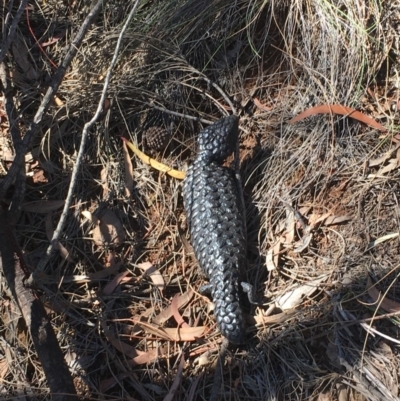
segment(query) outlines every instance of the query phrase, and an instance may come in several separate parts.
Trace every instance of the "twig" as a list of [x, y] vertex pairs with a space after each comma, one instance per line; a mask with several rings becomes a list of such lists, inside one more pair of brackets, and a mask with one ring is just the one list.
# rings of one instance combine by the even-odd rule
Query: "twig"
[[[11, 87], [7, 69], [5, 63], [0, 62], [0, 78], [3, 88], [5, 100], [5, 108], [9, 123], [11, 135], [15, 152], [18, 152], [21, 142], [21, 136], [20, 131], [17, 125], [17, 113], [12, 94], [12, 89]], [[16, 175], [15, 186], [13, 193], [9, 216], [13, 225], [18, 221], [21, 211], [21, 205], [25, 194], [26, 178], [26, 172], [24, 166], [25, 159], [21, 159]]]
[[[181, 113], [169, 110], [163, 107], [155, 105], [154, 102], [150, 103], [144, 102], [144, 104], [168, 114], [187, 119], [201, 122], [207, 124], [212, 124], [213, 122], [205, 119], [196, 117]], [[197, 74], [210, 85], [214, 87], [218, 91], [228, 104], [234, 114], [236, 114], [236, 109], [233, 104], [228, 95], [215, 83], [208, 78], [198, 70], [191, 66], [190, 69]], [[223, 111], [228, 115], [228, 112], [218, 103], [219, 108]], [[189, 86], [191, 85], [186, 85]]]
[[199, 71], [195, 68], [191, 66], [191, 70], [197, 73], [204, 80], [210, 85], [214, 87], [221, 95], [225, 100], [230, 107], [233, 114], [237, 114], [236, 109], [233, 104], [228, 95], [223, 91], [221, 87], [214, 82], [212, 81]]
[[[7, 12], [6, 16], [3, 22], [3, 29], [2, 33], [3, 35], [3, 39], [7, 37], [7, 27], [11, 18], [11, 13], [9, 12]], [[14, 5], [14, 0], [10, 0], [8, 4], [8, 9], [11, 10], [13, 9]], [[5, 7], [5, 2], [3, 2], [3, 9], [7, 8]]]
[[[16, 112], [10, 90], [5, 67], [1, 65], [0, 76], [6, 99], [6, 109], [9, 120], [12, 137], [16, 153], [14, 161], [6, 177], [0, 185], [0, 200], [2, 200], [10, 185], [16, 180], [11, 209], [7, 211], [0, 209], [0, 264], [15, 299], [20, 308], [30, 333], [54, 399], [58, 401], [76, 400], [76, 392], [69, 372], [50, 322], [39, 298], [29, 289], [25, 285], [25, 278], [28, 273], [24, 259], [14, 235], [14, 225], [16, 217], [24, 196], [25, 188], [25, 179], [24, 158], [38, 125], [47, 109], [65, 74], [66, 70], [77, 51], [80, 44], [93, 19], [99, 13], [103, 0], [99, 0], [97, 4], [88, 15], [60, 68], [56, 73], [46, 94], [23, 141], [20, 138], [20, 133], [16, 123]], [[2, 58], [7, 51], [17, 24], [17, 16], [13, 22], [9, 35], [1, 50]], [[26, 2], [21, 2], [20, 10], [24, 9]]]
[[46, 253], [39, 262], [39, 263], [34, 273], [39, 273], [45, 270], [46, 266], [52, 255], [54, 248], [58, 241], [64, 227], [72, 200], [79, 171], [85, 151], [85, 147], [89, 131], [101, 114], [108, 87], [110, 82], [113, 69], [116, 63], [124, 34], [134, 14], [139, 3], [139, 0], [136, 0], [121, 30], [110, 66], [106, 76], [102, 92], [95, 115], [93, 117], [89, 122], [85, 124], [82, 133], [82, 137], [79, 150], [72, 174], [67, 196], [61, 216]]
[[180, 82], [179, 84], [183, 86], [185, 86], [191, 89], [198, 91], [203, 94], [211, 100], [211, 101], [215, 103], [218, 108], [225, 114], [223, 115], [229, 115], [229, 114], [224, 106], [216, 99], [213, 96], [202, 89], [195, 86], [196, 85], [191, 85], [185, 82]]
[[7, 175], [0, 184], [0, 200], [4, 198], [6, 192], [14, 181], [19, 170], [19, 166], [20, 166], [36, 133], [38, 126], [42, 119], [61, 83], [66, 71], [77, 52], [90, 26], [98, 14], [104, 1], [102, 0], [98, 0], [95, 5], [89, 13], [81, 26], [66, 55], [60, 66], [56, 72], [48, 89], [36, 113], [24, 138], [16, 152], [15, 158], [9, 170]]
[[[6, 35], [6, 27], [4, 27], [3, 35], [3, 39], [0, 52], [0, 63], [2, 62], [14, 38], [16, 28], [23, 12], [27, 4], [28, 0], [21, 0], [20, 5], [14, 18], [11, 25], [8, 35]], [[10, 11], [11, 13], [12, 4], [10, 6]]]
[[4, 63], [0, 61], [0, 80], [2, 84], [5, 101], [5, 108], [10, 127], [10, 131], [13, 143], [14, 148], [17, 149], [19, 144], [21, 140], [20, 132], [17, 125], [17, 115], [15, 106], [12, 95], [12, 89], [6, 67]]
[[143, 102], [143, 104], [145, 104], [153, 108], [172, 115], [186, 119], [191, 120], [197, 121], [206, 124], [213, 124], [213, 121], [207, 120], [202, 118], [196, 117], [190, 115], [177, 112], [169, 110], [163, 107], [155, 105], [154, 103]]

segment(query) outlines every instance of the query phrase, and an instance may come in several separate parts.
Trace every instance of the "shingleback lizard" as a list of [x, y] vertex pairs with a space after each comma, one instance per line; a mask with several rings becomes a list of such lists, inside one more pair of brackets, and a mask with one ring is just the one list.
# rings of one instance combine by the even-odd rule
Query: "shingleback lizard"
[[211, 282], [202, 289], [210, 291], [215, 305], [215, 313], [217, 324], [223, 336], [233, 343], [240, 343], [244, 341], [246, 327], [240, 300], [243, 291], [248, 292], [250, 297], [251, 285], [242, 282], [242, 277], [246, 264], [246, 238], [243, 208], [234, 170], [223, 166], [224, 160], [235, 150], [238, 137], [238, 116], [229, 116], [218, 121], [200, 132], [198, 139], [199, 150], [195, 160], [188, 169], [183, 185], [183, 196], [194, 252], [200, 266]]

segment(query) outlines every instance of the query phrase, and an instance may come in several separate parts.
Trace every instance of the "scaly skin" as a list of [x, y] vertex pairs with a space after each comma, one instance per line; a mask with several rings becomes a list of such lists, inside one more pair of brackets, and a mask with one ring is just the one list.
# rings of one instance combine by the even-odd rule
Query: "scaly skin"
[[231, 342], [240, 343], [244, 341], [245, 331], [245, 325], [240, 301], [242, 290], [240, 286], [242, 276], [246, 261], [246, 241], [241, 200], [233, 169], [222, 166], [224, 160], [234, 151], [238, 137], [238, 119], [235, 115], [222, 119], [200, 132], [199, 137], [199, 152], [195, 161], [188, 169], [183, 186], [183, 196], [192, 242], [196, 257], [202, 269], [209, 278], [211, 293], [215, 306], [215, 313], [218, 327], [222, 334]]

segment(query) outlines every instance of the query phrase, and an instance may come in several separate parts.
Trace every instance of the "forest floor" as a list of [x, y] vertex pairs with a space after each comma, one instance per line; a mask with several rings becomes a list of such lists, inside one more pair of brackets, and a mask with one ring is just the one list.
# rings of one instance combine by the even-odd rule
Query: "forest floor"
[[[89, 0], [27, 2], [7, 53], [0, 55], [2, 95], [0, 102], [0, 207], [8, 213], [14, 210], [18, 180], [8, 186], [6, 178], [17, 159], [18, 135], [27, 135], [69, 49], [78, 48], [25, 153], [25, 186], [20, 214], [12, 229], [29, 271], [36, 271], [36, 288], [28, 290], [44, 305], [80, 400], [297, 400], [326, 401], [399, 400], [400, 290], [400, 115], [400, 1], [368, 0], [356, 3], [343, 0], [255, 1], [190, 0], [156, 1], [112, 0], [105, 2], [79, 47], [73, 41], [93, 5]], [[159, 171], [130, 152], [120, 137], [124, 137], [156, 161], [183, 172], [195, 157], [197, 132], [222, 117], [234, 113], [240, 116], [240, 168], [247, 213], [248, 260], [247, 281], [254, 285], [260, 305], [247, 308], [248, 340], [244, 345], [229, 345], [224, 361], [220, 361], [223, 338], [216, 328], [212, 300], [198, 292], [206, 281], [193, 255], [183, 207], [181, 180]], [[0, 400], [46, 400], [55, 398], [30, 329], [11, 291], [8, 276], [0, 271]], [[1, 11], [6, 32], [17, 13], [17, 6], [10, 0]], [[50, 258], [45, 256], [55, 232], [57, 236]], [[60, 232], [56, 230], [65, 207], [67, 215]], [[114, 69], [109, 68], [121, 38]], [[71, 189], [71, 178], [77, 165], [77, 180]], [[84, 125], [97, 116], [86, 133]]]

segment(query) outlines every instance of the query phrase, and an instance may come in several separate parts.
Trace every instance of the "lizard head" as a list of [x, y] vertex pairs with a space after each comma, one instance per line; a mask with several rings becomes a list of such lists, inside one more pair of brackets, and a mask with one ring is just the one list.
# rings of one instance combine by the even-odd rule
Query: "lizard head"
[[221, 119], [206, 128], [199, 133], [198, 141], [200, 154], [207, 157], [210, 161], [222, 162], [235, 150], [238, 137], [238, 124], [239, 118], [233, 115]]

